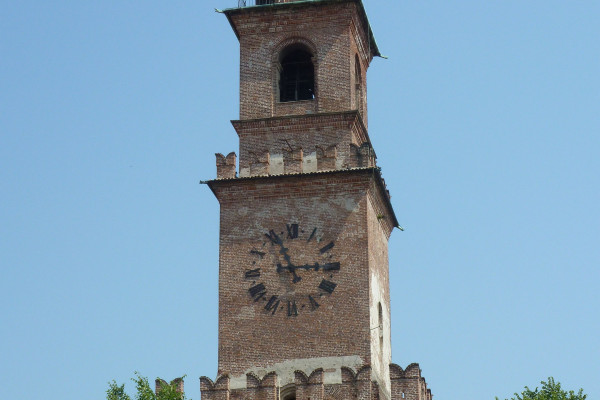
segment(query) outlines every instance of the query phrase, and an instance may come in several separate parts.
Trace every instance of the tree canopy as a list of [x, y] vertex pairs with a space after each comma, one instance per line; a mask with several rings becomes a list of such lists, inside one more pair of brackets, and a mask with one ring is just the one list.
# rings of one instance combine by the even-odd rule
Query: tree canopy
[[[135, 378], [130, 379], [135, 383], [136, 389], [135, 400], [187, 400], [186, 394], [178, 392], [178, 381], [184, 377], [175, 380], [170, 383], [165, 382], [161, 380], [159, 390], [155, 393], [146, 377], [141, 376], [138, 372], [135, 372]], [[119, 385], [114, 380], [109, 383], [109, 387], [106, 392], [106, 400], [133, 400], [125, 391], [125, 384]]]
[[[541, 384], [542, 385], [541, 389], [537, 388], [533, 390], [526, 386], [524, 391], [520, 394], [516, 393], [510, 400], [584, 400], [588, 397], [583, 393], [583, 389], [579, 389], [577, 393], [570, 391], [563, 390], [559, 382], [555, 382], [554, 378], [549, 377], [547, 382], [542, 381]], [[497, 396], [495, 400], [499, 400]]]

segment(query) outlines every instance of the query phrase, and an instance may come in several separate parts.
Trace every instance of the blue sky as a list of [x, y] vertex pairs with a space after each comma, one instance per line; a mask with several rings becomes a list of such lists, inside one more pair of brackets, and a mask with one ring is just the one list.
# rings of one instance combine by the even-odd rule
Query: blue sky
[[[126, 383], [136, 369], [150, 377], [173, 378], [185, 374], [188, 395], [199, 400], [198, 376], [217, 374], [217, 327], [218, 204], [209, 189], [197, 183], [216, 176], [214, 153], [237, 150], [237, 137], [228, 120], [238, 118], [238, 43], [225, 18], [212, 10], [237, 5], [235, 0], [158, 2], [50, 1], [0, 1], [0, 317], [0, 375], [3, 379], [3, 398], [102, 399], [109, 379]], [[395, 231], [390, 241], [393, 361], [403, 366], [418, 361], [437, 399], [494, 399], [553, 376], [570, 389], [583, 387], [592, 399], [600, 397], [599, 369], [600, 197], [600, 3], [589, 1], [416, 1], [380, 2], [364, 1], [380, 50], [390, 58], [373, 60], [368, 77], [370, 134], [399, 219], [406, 232]]]

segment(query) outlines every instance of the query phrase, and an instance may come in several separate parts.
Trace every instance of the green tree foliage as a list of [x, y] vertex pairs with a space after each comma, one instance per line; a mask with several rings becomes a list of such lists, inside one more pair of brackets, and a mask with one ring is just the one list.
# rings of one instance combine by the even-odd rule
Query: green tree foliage
[[[184, 393], [179, 393], [177, 390], [177, 379], [169, 383], [161, 381], [160, 388], [156, 394], [152, 388], [147, 378], [142, 376], [137, 372], [135, 372], [135, 377], [131, 380], [135, 383], [136, 389], [135, 400], [188, 400]], [[109, 383], [109, 387], [106, 392], [106, 400], [131, 400], [131, 398], [125, 391], [125, 385], [118, 385], [114, 380]]]
[[113, 380], [112, 382], [109, 382], [109, 390], [108, 388], [106, 392], [107, 394], [106, 399], [109, 400], [131, 400], [131, 399], [125, 392], [125, 386], [124, 384], [120, 386]]
[[[554, 378], [549, 377], [547, 382], [541, 381], [542, 386], [541, 389], [537, 388], [534, 390], [529, 389], [529, 387], [525, 387], [525, 389], [521, 394], [515, 393], [515, 396], [509, 400], [585, 400], [588, 396], [583, 393], [583, 389], [580, 389], [578, 393], [571, 391], [568, 392], [562, 389], [560, 382], [555, 382]], [[499, 400], [497, 396], [495, 400]]]

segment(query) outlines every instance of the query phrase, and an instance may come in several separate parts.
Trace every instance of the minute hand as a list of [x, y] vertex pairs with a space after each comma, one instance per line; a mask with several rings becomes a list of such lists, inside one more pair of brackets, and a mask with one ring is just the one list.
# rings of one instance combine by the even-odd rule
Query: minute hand
[[299, 269], [319, 271], [319, 270], [328, 271], [339, 271], [340, 269], [340, 265], [339, 261], [334, 263], [327, 263], [322, 265], [318, 263], [312, 264], [308, 264], [300, 266], [295, 266], [291, 265], [287, 267], [291, 271], [292, 269], [296, 270]]
[[288, 248], [285, 247], [282, 239], [272, 230], [271, 230], [267, 236], [272, 242], [277, 244], [280, 248], [279, 254], [280, 252], [283, 256], [288, 265], [284, 267], [280, 264], [277, 265], [277, 272], [279, 273], [286, 269], [290, 271], [293, 275], [293, 283], [299, 282], [302, 278], [296, 274], [295, 269], [292, 269], [293, 265], [291, 261], [291, 258], [288, 253]]

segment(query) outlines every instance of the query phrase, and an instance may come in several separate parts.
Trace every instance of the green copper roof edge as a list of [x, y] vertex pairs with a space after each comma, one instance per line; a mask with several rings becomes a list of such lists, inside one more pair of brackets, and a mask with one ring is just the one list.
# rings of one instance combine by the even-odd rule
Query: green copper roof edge
[[[318, 3], [332, 3], [353, 1], [358, 4], [366, 22], [368, 30], [369, 39], [372, 45], [371, 49], [375, 57], [380, 57], [385, 59], [389, 58], [382, 55], [380, 52], [375, 38], [362, 0], [303, 0], [299, 1], [295, 1], [290, 3], [281, 3], [262, 5], [228, 8], [223, 10], [215, 9], [216, 12], [225, 14], [230, 21], [233, 28], [233, 24], [229, 17], [231, 13], [243, 10], [250, 10], [263, 9], [266, 7], [283, 7], [301, 4]], [[238, 32], [236, 31], [236, 36], [238, 36]]]

